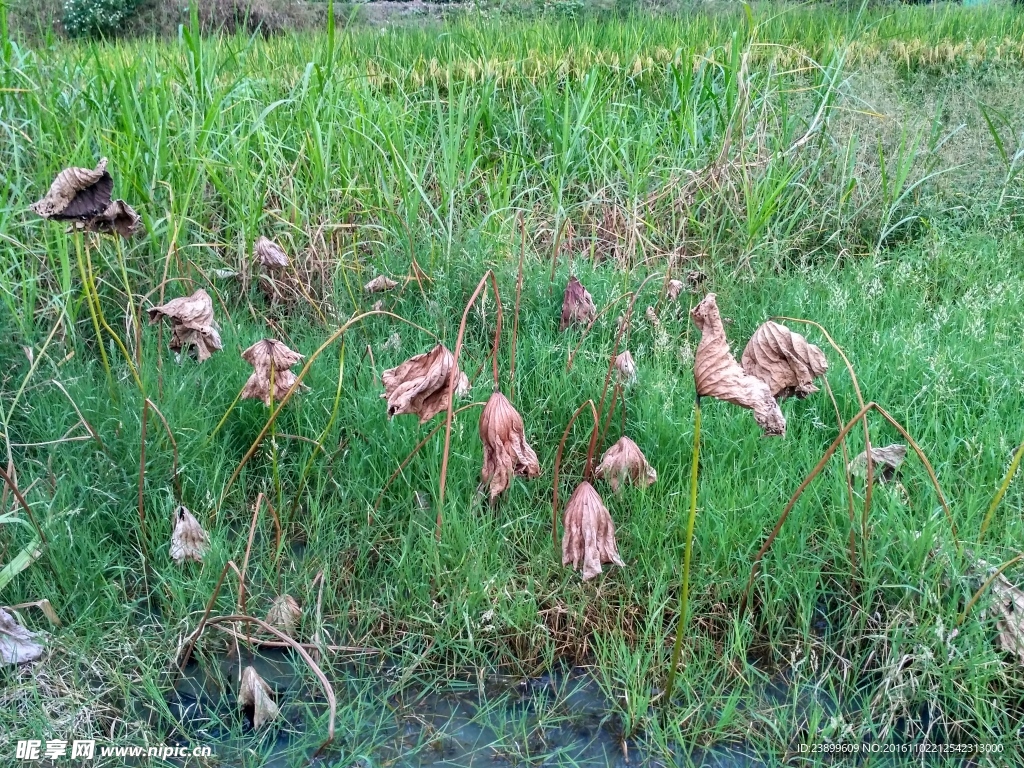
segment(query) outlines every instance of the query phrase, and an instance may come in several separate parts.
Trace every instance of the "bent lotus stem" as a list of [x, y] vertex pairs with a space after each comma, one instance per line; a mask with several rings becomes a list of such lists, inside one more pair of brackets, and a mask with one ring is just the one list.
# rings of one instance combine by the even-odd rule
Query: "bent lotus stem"
[[1009, 467], [995, 496], [992, 501], [981, 526], [978, 539], [980, 543], [992, 521], [995, 512], [1006, 492], [1024, 456], [1024, 443], [1023, 441], [1016, 451]]
[[282, 410], [298, 390], [313, 364], [326, 349], [342, 337], [350, 327], [368, 317], [376, 315], [391, 317], [427, 334], [436, 339], [435, 335], [426, 329], [392, 312], [384, 310], [371, 310], [355, 316], [347, 321], [333, 333], [312, 353], [307, 357], [304, 365], [290, 388], [278, 402], [276, 409], [271, 409], [271, 413], [261, 430], [227, 481], [210, 519], [214, 521], [228, 493], [244, 467], [253, 456], [275, 422]]
[[865, 418], [870, 411], [876, 411], [897, 430], [912, 447], [924, 466], [935, 489], [951, 530], [954, 545], [959, 554], [962, 548], [957, 536], [957, 529], [946, 500], [933, 469], [924, 452], [903, 426], [883, 408], [873, 401], [866, 404], [843, 428], [815, 466], [802, 482], [788, 502], [775, 526], [754, 558], [749, 579], [739, 607], [739, 618], [743, 618], [755, 578], [759, 571], [761, 560], [777, 536], [789, 514], [806, 489], [822, 470], [856, 424]]
[[689, 581], [693, 540], [697, 505], [701, 420], [700, 398], [698, 394], [695, 401], [694, 424], [694, 434], [691, 463], [690, 480], [690, 503], [686, 529], [686, 537], [684, 547], [684, 557], [678, 621], [664, 699], [666, 706], [670, 705], [681, 649], [683, 634], [686, 626], [689, 607]]
[[566, 442], [572, 425], [586, 407], [590, 407], [593, 420], [593, 425], [588, 450], [586, 467], [584, 473], [584, 480], [590, 481], [592, 473], [592, 464], [599, 425], [598, 413], [592, 399], [588, 400], [579, 406], [570, 419], [564, 431], [556, 453], [553, 476], [552, 531], [553, 543], [557, 552], [558, 547], [557, 530], [558, 496], [559, 487], [558, 482], [560, 464]]
[[497, 315], [495, 336], [491, 352], [494, 386], [497, 391], [499, 383], [497, 352], [499, 346], [502, 326], [502, 306], [496, 278], [492, 271], [488, 270], [481, 279], [466, 305], [461, 320], [454, 355], [454, 360], [449, 377], [448, 388], [448, 403], [445, 422], [445, 438], [443, 451], [436, 522], [435, 540], [440, 541], [443, 522], [443, 507], [450, 450], [451, 429], [454, 409], [455, 391], [459, 370], [458, 363], [463, 344], [468, 314], [474, 303], [484, 290], [489, 277], [495, 297]]
[[84, 236], [77, 232], [74, 236], [77, 262], [85, 296], [99, 349], [101, 361], [105, 371], [111, 392], [114, 388], [113, 379], [109, 363], [106, 354], [96, 307], [93, 298], [93, 286], [91, 273], [87, 274], [81, 239]]

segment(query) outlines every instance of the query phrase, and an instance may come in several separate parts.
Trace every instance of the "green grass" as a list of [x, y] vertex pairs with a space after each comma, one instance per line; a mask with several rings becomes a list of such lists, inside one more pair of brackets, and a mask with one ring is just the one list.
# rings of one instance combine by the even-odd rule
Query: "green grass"
[[[185, 28], [178, 40], [32, 48], [4, 37], [0, 78], [0, 352], [0, 406], [7, 459], [48, 540], [39, 559], [0, 587], [4, 605], [49, 598], [63, 621], [41, 666], [4, 671], [0, 724], [12, 738], [109, 738], [162, 743], [176, 726], [164, 700], [177, 647], [196, 625], [226, 562], [241, 564], [257, 494], [273, 499], [287, 539], [279, 558], [269, 515], [261, 516], [248, 568], [247, 607], [258, 618], [286, 590], [304, 606], [303, 642], [322, 630], [334, 644], [379, 648], [380, 656], [327, 655], [320, 661], [340, 700], [335, 756], [345, 766], [393, 738], [375, 702], [385, 660], [398, 665], [390, 694], [413, 684], [442, 689], [457, 674], [533, 675], [570, 663], [587, 665], [609, 699], [613, 728], [658, 754], [741, 740], [772, 762], [804, 742], [894, 738], [904, 726], [918, 739], [921, 707], [939, 707], [939, 727], [952, 742], [998, 742], [1013, 753], [1024, 676], [995, 643], [994, 619], [976, 610], [951, 634], [978, 581], [967, 574], [972, 557], [999, 564], [1016, 555], [1024, 530], [1020, 482], [1011, 485], [982, 544], [977, 531], [1024, 431], [1024, 324], [1017, 299], [1024, 290], [1020, 95], [1022, 16], [1007, 9], [906, 8], [868, 11], [755, 8], [753, 28], [738, 14], [577, 21], [462, 19], [442, 28], [200, 40]], [[965, 552], [959, 553], [923, 467], [911, 456], [898, 486], [877, 489], [857, 571], [851, 573], [846, 485], [838, 455], [797, 505], [763, 564], [749, 614], [737, 616], [753, 557], [796, 487], [837, 435], [837, 417], [825, 393], [782, 405], [790, 426], [785, 439], [762, 439], [748, 412], [705, 399], [690, 611], [674, 702], [655, 702], [666, 676], [676, 622], [692, 447], [694, 330], [686, 312], [699, 295], [666, 302], [655, 279], [638, 299], [628, 343], [640, 380], [625, 396], [625, 428], [659, 472], [656, 485], [617, 496], [600, 484], [626, 564], [587, 584], [561, 565], [550, 541], [551, 469], [566, 420], [586, 398], [600, 399], [620, 307], [601, 318], [566, 373], [579, 332], [557, 333], [562, 289], [571, 270], [603, 306], [656, 273], [707, 272], [736, 353], [763, 320], [781, 314], [820, 322], [848, 354], [864, 394], [902, 422], [926, 452], [947, 494]], [[506, 394], [521, 214], [528, 234], [513, 397], [545, 473], [537, 481], [517, 481], [493, 509], [476, 494], [482, 457], [475, 409], [455, 417], [441, 541], [415, 492], [437, 501], [444, 432], [427, 442], [369, 517], [384, 482], [428, 429], [409, 416], [387, 421], [378, 374], [432, 345], [430, 335], [379, 316], [362, 320], [311, 364], [304, 391], [283, 407], [273, 443], [265, 441], [226, 494], [225, 485], [268, 419], [262, 403], [242, 400], [213, 433], [251, 371], [238, 352], [268, 335], [309, 356], [344, 321], [373, 305], [360, 287], [375, 274], [408, 275], [412, 253], [434, 282], [384, 296], [387, 307], [454, 346], [463, 306], [487, 269], [495, 270], [506, 319], [499, 362]], [[141, 211], [148, 233], [127, 243], [75, 239], [26, 210], [65, 165], [91, 166], [108, 156], [117, 194]], [[203, 365], [172, 358], [164, 330], [137, 321], [139, 309], [202, 287], [212, 293], [225, 349]], [[250, 252], [260, 234], [277, 239], [291, 256], [310, 299], [271, 308], [257, 288]], [[535, 724], [486, 701], [478, 718], [495, 720], [493, 749], [523, 763], [539, 760], [535, 738], [567, 717], [561, 697]], [[205, 564], [177, 568], [168, 557], [171, 513], [180, 501], [212, 532]], [[487, 356], [496, 316], [491, 295], [469, 313], [463, 367], [472, 374]], [[223, 764], [261, 764], [274, 739], [244, 734], [229, 709]], [[104, 317], [138, 365], [141, 390], [109, 332], [95, 333], [78, 270], [88, 252]], [[829, 379], [844, 420], [860, 408], [843, 362], [814, 329], [803, 329], [829, 356]], [[586, 427], [575, 427], [562, 461], [560, 498], [567, 499], [586, 464]], [[297, 761], [322, 740], [327, 716], [317, 702], [291, 751]], [[33, 528], [6, 523], [0, 527], [0, 567], [31, 544]], [[138, 513], [143, 396], [166, 418], [175, 445], [152, 410], [146, 429], [143, 530]], [[793, 683], [786, 702], [757, 693], [778, 669]], [[234, 612], [238, 582], [230, 572], [214, 613]], [[213, 629], [198, 642], [205, 665], [226, 647]], [[897, 442], [897, 432], [873, 419], [873, 443]], [[490, 395], [489, 364], [474, 382], [473, 401]], [[838, 715], [811, 692], [821, 689], [841, 703]], [[316, 614], [318, 572], [324, 572], [322, 620]], [[23, 515], [8, 493], [3, 511]]]

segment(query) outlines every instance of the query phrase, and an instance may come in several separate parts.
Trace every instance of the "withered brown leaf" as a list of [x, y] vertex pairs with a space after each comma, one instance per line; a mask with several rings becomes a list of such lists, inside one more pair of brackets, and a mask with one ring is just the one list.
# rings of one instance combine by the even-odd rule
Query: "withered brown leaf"
[[618, 492], [622, 484], [629, 483], [645, 488], [656, 481], [657, 474], [635, 442], [624, 435], [605, 452], [595, 472], [595, 477], [608, 480], [614, 492]]
[[202, 562], [209, 548], [210, 537], [198, 521], [186, 507], [179, 505], [174, 514], [174, 519], [170, 545], [170, 556], [176, 563], [181, 564], [187, 560]]
[[111, 203], [111, 195], [113, 188], [113, 179], [107, 171], [107, 158], [102, 158], [94, 170], [75, 167], [68, 168], [60, 172], [54, 180], [45, 196], [30, 206], [31, 210], [43, 218], [59, 220], [86, 220], [102, 214]]
[[68, 231], [79, 230], [90, 231], [105, 234], [117, 234], [126, 239], [130, 239], [138, 230], [141, 225], [141, 218], [135, 210], [123, 200], [118, 199], [113, 201], [99, 214], [87, 220], [76, 220]]
[[593, 321], [596, 317], [597, 310], [591, 295], [575, 276], [571, 276], [565, 289], [561, 317], [560, 330], [564, 332], [571, 324], [586, 325]]
[[170, 349], [177, 352], [195, 350], [199, 363], [209, 359], [214, 352], [223, 349], [218, 327], [213, 315], [212, 299], [204, 289], [198, 289], [192, 296], [176, 298], [165, 304], [154, 307], [148, 310], [151, 323], [157, 323], [162, 316], [172, 320], [172, 337], [170, 343]]
[[396, 281], [382, 275], [371, 280], [364, 285], [364, 293], [371, 294], [390, 291], [400, 284]]
[[666, 292], [667, 298], [671, 300], [677, 300], [683, 290], [684, 286], [683, 282], [677, 279], [673, 279], [669, 281]]
[[276, 243], [265, 236], [261, 236], [254, 245], [254, 253], [261, 266], [271, 271], [277, 270], [285, 268], [289, 265], [289, 258], [282, 248]]
[[[283, 398], [296, 382], [298, 376], [289, 369], [305, 358], [302, 354], [294, 351], [281, 342], [274, 339], [263, 339], [243, 351], [241, 356], [253, 366], [254, 370], [242, 390], [241, 399], [261, 399], [269, 408], [271, 401], [271, 378], [273, 378], [273, 399], [276, 403]], [[306, 389], [305, 385], [300, 384], [300, 389]]]
[[43, 647], [34, 639], [39, 637], [39, 633], [32, 632], [23, 627], [12, 614], [0, 607], [0, 664], [15, 665], [36, 660], [43, 654]]
[[[396, 367], [383, 372], [381, 378], [385, 392], [380, 397], [387, 400], [387, 412], [389, 417], [405, 414], [414, 414], [420, 416], [420, 423], [424, 423], [449, 406], [448, 390], [450, 374], [455, 363], [454, 356], [445, 346], [439, 344], [428, 352], [412, 357]], [[456, 377], [456, 393], [468, 386], [468, 377], [461, 370]]]
[[618, 373], [619, 380], [623, 385], [628, 386], [636, 382], [637, 376], [636, 367], [631, 353], [627, 350], [615, 356], [615, 367]]
[[240, 705], [246, 713], [250, 715], [255, 729], [259, 729], [264, 725], [274, 720], [279, 714], [279, 709], [273, 698], [273, 693], [266, 681], [257, 673], [254, 667], [249, 666], [244, 669], [242, 673], [238, 699]]
[[614, 525], [609, 512], [596, 491], [589, 482], [583, 481], [575, 490], [566, 505], [563, 520], [562, 563], [582, 571], [583, 580], [589, 580], [602, 572], [602, 563], [611, 563], [625, 567], [618, 553]]
[[268, 612], [266, 619], [266, 623], [290, 635], [294, 632], [302, 615], [301, 608], [295, 599], [286, 593], [276, 598]]
[[[871, 451], [874, 481], [884, 484], [893, 480], [907, 453], [907, 446], [902, 444], [892, 444], [885, 447], [878, 447], [872, 446]], [[849, 474], [866, 479], [867, 452], [863, 451], [850, 461], [848, 468]]]
[[769, 321], [759, 327], [748, 342], [741, 358], [741, 365], [746, 374], [759, 378], [767, 383], [774, 397], [779, 399], [792, 396], [802, 398], [819, 390], [812, 381], [826, 372], [828, 366], [826, 358], [820, 348], [807, 342], [806, 338], [783, 325]]
[[785, 419], [767, 384], [758, 378], [745, 374], [731, 353], [722, 322], [714, 293], [709, 293], [691, 312], [691, 317], [702, 335], [695, 355], [694, 372], [697, 394], [730, 402], [753, 411], [754, 417], [766, 436], [781, 436], [785, 434]]
[[540, 465], [536, 454], [526, 441], [523, 420], [507, 398], [499, 392], [494, 392], [485, 405], [479, 421], [479, 432], [483, 447], [483, 466], [481, 476], [482, 482], [489, 483], [491, 501], [505, 491], [514, 475], [536, 479], [540, 474]]

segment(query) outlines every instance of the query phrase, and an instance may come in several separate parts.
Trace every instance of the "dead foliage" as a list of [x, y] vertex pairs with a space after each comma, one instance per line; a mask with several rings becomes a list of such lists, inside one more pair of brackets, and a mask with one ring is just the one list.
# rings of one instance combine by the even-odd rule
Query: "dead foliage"
[[656, 481], [657, 474], [635, 442], [623, 435], [618, 441], [605, 452], [595, 472], [595, 477], [607, 480], [616, 494], [620, 489], [626, 483], [647, 487]]
[[[419, 415], [421, 425], [439, 413], [448, 409], [450, 402], [448, 390], [451, 371], [455, 364], [454, 355], [444, 346], [439, 344], [430, 351], [410, 358], [397, 367], [384, 371], [381, 376], [385, 392], [380, 396], [387, 401], [387, 412], [389, 417], [406, 414]], [[456, 394], [468, 392], [469, 382], [465, 373], [459, 371], [456, 375]]]
[[540, 474], [540, 465], [536, 454], [526, 441], [524, 424], [521, 417], [506, 397], [499, 392], [493, 392], [482, 412], [479, 424], [479, 433], [483, 446], [484, 460], [481, 476], [482, 482], [489, 483], [491, 501], [506, 490], [514, 475], [536, 479]]
[[288, 256], [279, 245], [265, 236], [261, 236], [254, 245], [254, 253], [259, 264], [266, 270], [273, 271], [281, 270], [287, 267], [290, 262]]
[[198, 362], [203, 362], [211, 357], [214, 352], [223, 349], [218, 324], [214, 321], [212, 299], [204, 289], [198, 289], [192, 296], [176, 298], [165, 304], [154, 307], [148, 310], [151, 323], [156, 323], [164, 316], [172, 321], [172, 336], [169, 349], [176, 352], [194, 352]]
[[583, 580], [590, 580], [602, 572], [602, 563], [611, 563], [625, 567], [618, 554], [614, 526], [610, 515], [596, 491], [590, 483], [583, 481], [575, 490], [566, 505], [563, 520], [562, 563], [582, 571]]
[[248, 665], [242, 673], [238, 697], [239, 703], [245, 713], [251, 718], [254, 728], [258, 730], [264, 725], [271, 722], [279, 716], [279, 709], [273, 698], [273, 693], [266, 681], [257, 673], [254, 667]]
[[0, 607], [0, 664], [7, 665], [15, 665], [36, 660], [43, 654], [43, 647], [35, 640], [40, 635], [24, 628], [12, 614]]
[[109, 234], [116, 233], [127, 239], [137, 231], [141, 220], [137, 213], [123, 200], [111, 200], [113, 180], [107, 169], [107, 158], [102, 158], [95, 169], [72, 167], [61, 171], [53, 181], [45, 196], [31, 205], [30, 209], [42, 218], [72, 222], [72, 230], [82, 230]]
[[209, 548], [210, 538], [199, 522], [185, 506], [179, 506], [174, 513], [174, 519], [170, 545], [170, 556], [176, 563], [181, 564], [189, 560], [201, 563]]
[[[907, 446], [903, 444], [894, 444], [884, 447], [871, 447], [871, 453], [873, 468], [873, 481], [883, 484], [890, 482], [894, 479], [907, 454]], [[867, 451], [863, 451], [851, 460], [848, 466], [848, 473], [856, 477], [866, 478]]]
[[769, 320], [757, 329], [746, 346], [741, 358], [741, 363], [744, 373], [758, 378], [767, 383], [773, 396], [779, 399], [793, 396], [802, 398], [819, 390], [812, 381], [826, 372], [828, 366], [826, 358], [820, 348], [807, 342], [805, 337], [778, 323]]
[[636, 382], [637, 376], [637, 370], [631, 353], [627, 350], [615, 356], [615, 367], [618, 373], [620, 383], [625, 386], [629, 386]]
[[366, 283], [363, 288], [365, 294], [372, 294], [384, 292], [392, 290], [398, 286], [398, 282], [383, 275], [380, 275]]
[[745, 374], [731, 353], [717, 305], [715, 294], [710, 293], [691, 311], [691, 317], [702, 335], [695, 355], [694, 374], [697, 394], [733, 403], [753, 411], [754, 417], [766, 436], [781, 436], [785, 434], [785, 419], [767, 384], [759, 378]]
[[291, 635], [297, 627], [302, 615], [301, 608], [295, 599], [287, 594], [282, 594], [275, 599], [266, 617], [266, 623], [280, 630], [286, 634]]
[[597, 310], [591, 295], [575, 276], [571, 276], [564, 291], [561, 317], [560, 330], [564, 331], [571, 325], [586, 326], [595, 320]]
[[243, 351], [241, 356], [255, 369], [247, 381], [240, 395], [241, 399], [260, 399], [269, 407], [272, 401], [280, 401], [296, 382], [297, 376], [289, 369], [305, 358], [302, 354], [295, 352], [281, 342], [274, 339], [263, 339]]

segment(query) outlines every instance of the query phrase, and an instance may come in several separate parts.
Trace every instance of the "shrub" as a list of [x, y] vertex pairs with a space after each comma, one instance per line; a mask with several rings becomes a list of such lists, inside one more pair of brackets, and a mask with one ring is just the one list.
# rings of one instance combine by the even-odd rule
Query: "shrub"
[[112, 36], [122, 31], [126, 23], [135, 10], [139, 0], [64, 0], [63, 26], [70, 37], [91, 37]]

